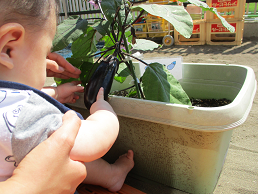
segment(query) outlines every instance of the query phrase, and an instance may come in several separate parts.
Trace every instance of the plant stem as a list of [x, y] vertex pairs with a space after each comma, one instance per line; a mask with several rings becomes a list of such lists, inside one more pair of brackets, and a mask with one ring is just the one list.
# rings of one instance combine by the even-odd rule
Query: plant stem
[[104, 54], [109, 51], [115, 48], [115, 46], [113, 46], [108, 48], [104, 51], [103, 51], [90, 55], [89, 58], [93, 57], [100, 54], [104, 53]]
[[[129, 68], [132, 74], [132, 76], [134, 80], [137, 94], [138, 98], [141, 98], [141, 94], [139, 88], [138, 80], [136, 76], [135, 72], [133, 68], [133, 65], [132, 60], [129, 60], [129, 64], [130, 68]], [[124, 40], [124, 45], [127, 53], [130, 53], [130, 49], [129, 51], [127, 40], [125, 35], [123, 32], [123, 36], [121, 38], [125, 39]], [[120, 24], [122, 24], [121, 17], [119, 13], [118, 15], [118, 19]], [[124, 27], [123, 25], [123, 29], [124, 31]], [[124, 9], [126, 9], [125, 7]], [[125, 11], [126, 13], [126, 10]]]
[[135, 20], [129, 25], [126, 27], [126, 29], [130, 27], [131, 25], [135, 24], [137, 20], [141, 17], [144, 12], [144, 10], [142, 10]]
[[98, 1], [98, 5], [104, 18], [104, 20], [108, 20], [107, 19], [102, 9], [100, 1]]
[[130, 54], [123, 52], [124, 55], [131, 57], [141, 62], [147, 66], [149, 66], [149, 64], [142, 60]]
[[[140, 98], [141, 97], [139, 87], [138, 80], [136, 76], [135, 72], [133, 68], [133, 65], [132, 60], [129, 60], [130, 69], [132, 74], [132, 76], [134, 80], [137, 94], [138, 98]], [[124, 40], [126, 51], [129, 52], [129, 51], [126, 39]], [[125, 39], [125, 36], [124, 37]]]

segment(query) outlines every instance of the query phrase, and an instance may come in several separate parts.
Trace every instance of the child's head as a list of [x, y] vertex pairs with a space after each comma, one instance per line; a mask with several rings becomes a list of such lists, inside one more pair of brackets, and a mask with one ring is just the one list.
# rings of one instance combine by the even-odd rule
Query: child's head
[[0, 0], [0, 75], [0, 79], [3, 80], [19, 82], [39, 89], [44, 85], [46, 74], [46, 59], [47, 55], [50, 51], [52, 45], [52, 41], [55, 35], [59, 1], [57, 0]]
[[21, 24], [25, 26], [38, 27], [42, 26], [42, 24], [46, 21], [50, 14], [51, 7], [55, 8], [55, 13], [58, 14], [59, 1], [57, 0], [1, 0], [0, 3], [0, 14], [1, 16], [0, 21], [0, 25], [4, 24], [5, 23], [16, 22]]

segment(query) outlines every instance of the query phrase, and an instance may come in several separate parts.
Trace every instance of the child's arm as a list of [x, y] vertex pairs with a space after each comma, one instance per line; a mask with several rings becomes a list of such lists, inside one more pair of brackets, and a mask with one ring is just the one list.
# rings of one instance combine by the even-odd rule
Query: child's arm
[[103, 91], [102, 87], [99, 92], [97, 97], [97, 101], [92, 105], [90, 111], [91, 115], [87, 119], [83, 121], [75, 142], [74, 146], [70, 154], [71, 159], [85, 162], [89, 162], [97, 159], [101, 157], [108, 152], [111, 147], [115, 141], [118, 135], [119, 129], [119, 124], [118, 119], [114, 111], [110, 105], [104, 100]]
[[79, 96], [74, 93], [77, 92], [83, 92], [84, 88], [85, 87], [79, 86], [77, 85], [81, 83], [78, 81], [74, 81], [72, 82], [63, 84], [56, 87], [49, 86], [47, 87], [42, 88], [41, 92], [42, 91], [62, 103], [75, 103], [77, 99], [78, 101]]

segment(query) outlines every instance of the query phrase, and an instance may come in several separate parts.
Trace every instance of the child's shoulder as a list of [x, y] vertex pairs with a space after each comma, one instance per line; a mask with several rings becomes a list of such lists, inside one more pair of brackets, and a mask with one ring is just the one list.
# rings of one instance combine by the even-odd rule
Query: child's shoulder
[[[51, 112], [59, 112], [63, 114], [70, 110], [70, 109], [47, 94], [41, 91], [26, 85], [19, 83], [0, 80], [0, 89], [2, 92], [2, 99], [0, 96], [0, 101], [1, 103], [1, 99], [5, 100], [6, 96], [6, 91], [14, 93], [18, 100], [18, 96], [22, 96], [19, 98], [24, 98], [24, 103], [25, 101], [27, 105], [30, 105], [30, 108], [34, 108], [42, 110], [50, 110], [51, 108]], [[82, 120], [83, 118], [78, 112], [77, 114]], [[1, 96], [1, 91], [0, 94]]]
[[61, 110], [64, 109], [64, 105], [58, 102], [54, 99], [48, 95], [41, 91], [26, 85], [19, 83], [0, 80], [0, 103], [2, 102], [3, 103], [9, 101], [8, 105], [9, 104], [15, 104], [17, 100], [17, 102], [22, 101], [26, 103], [30, 103], [36, 105], [34, 106], [38, 106], [44, 104], [45, 108], [48, 108], [49, 106], [53, 106], [60, 110], [64, 114], [67, 110], [64, 112]]

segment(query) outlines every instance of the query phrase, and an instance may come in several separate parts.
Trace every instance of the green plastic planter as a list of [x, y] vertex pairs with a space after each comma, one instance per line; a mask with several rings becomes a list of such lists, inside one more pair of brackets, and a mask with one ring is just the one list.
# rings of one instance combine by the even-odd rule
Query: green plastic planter
[[[190, 97], [199, 98], [228, 98], [233, 102], [223, 107], [209, 108], [193, 107], [184, 105], [172, 104], [160, 102], [112, 96], [109, 101], [112, 106], [119, 117], [120, 125], [120, 132], [117, 140], [111, 149], [104, 157], [107, 161], [114, 162], [118, 157], [129, 149], [133, 150], [135, 154], [135, 166], [131, 173], [166, 185], [186, 192], [199, 194], [204, 193], [212, 193], [216, 185], [223, 167], [230, 141], [233, 129], [244, 123], [250, 111], [256, 91], [256, 84], [255, 75], [252, 69], [248, 67], [236, 65], [208, 64], [185, 64], [183, 66], [183, 74], [180, 82], [187, 93]], [[78, 107], [84, 107], [83, 102], [79, 102], [73, 105], [76, 110], [87, 116], [87, 110]]]

